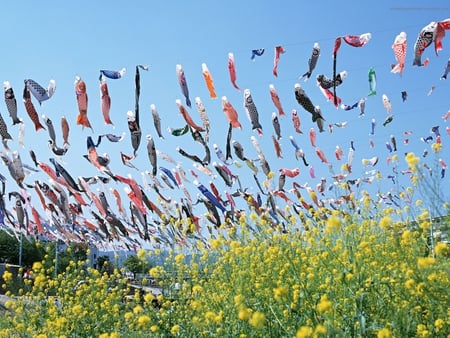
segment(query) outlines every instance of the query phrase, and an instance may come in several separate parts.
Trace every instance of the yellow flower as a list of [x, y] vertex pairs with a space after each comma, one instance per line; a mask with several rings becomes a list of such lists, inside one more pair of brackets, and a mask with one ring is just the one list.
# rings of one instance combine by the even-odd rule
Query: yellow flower
[[249, 324], [251, 325], [257, 329], [262, 329], [264, 326], [266, 318], [265, 317], [264, 313], [260, 312], [255, 312], [249, 320]]
[[380, 330], [379, 330], [377, 334], [377, 338], [392, 338], [393, 336], [391, 332], [388, 328], [384, 328]]
[[221, 244], [221, 241], [218, 239], [213, 239], [210, 241], [211, 247], [212, 249], [216, 249], [220, 248]]
[[299, 328], [296, 334], [296, 338], [305, 338], [312, 337], [313, 333], [313, 329], [311, 327], [307, 326], [303, 326]]
[[410, 152], [406, 155], [405, 159], [407, 163], [411, 170], [414, 170], [419, 162], [420, 160], [416, 155], [415, 157], [414, 153]]
[[204, 314], [206, 321], [213, 321], [215, 317], [216, 316], [214, 312], [210, 311], [208, 311]]
[[380, 226], [381, 228], [386, 230], [390, 228], [391, 220], [392, 219], [388, 216], [384, 216], [380, 221]]
[[151, 321], [151, 318], [147, 315], [141, 315], [138, 319], [138, 326], [142, 328], [148, 327]]
[[435, 263], [435, 259], [432, 257], [419, 257], [417, 261], [418, 267], [420, 269], [424, 269], [429, 267]]
[[370, 206], [370, 204], [371, 200], [369, 195], [367, 194], [366, 194], [363, 199], [363, 204], [365, 208], [369, 208]]
[[237, 294], [239, 295], [234, 296], [234, 303], [235, 305], [239, 305], [243, 303], [244, 299], [244, 298], [241, 294]]
[[149, 270], [149, 272], [150, 276], [157, 279], [158, 278], [161, 276], [162, 268], [160, 267], [154, 267]]
[[424, 231], [428, 231], [430, 229], [431, 225], [431, 224], [428, 220], [424, 220], [419, 223], [419, 227]]
[[36, 272], [40, 271], [43, 267], [42, 263], [40, 262], [34, 262], [32, 268], [32, 270]]
[[80, 314], [82, 312], [83, 308], [80, 304], [78, 304], [72, 307], [72, 313], [76, 315]]
[[431, 337], [430, 332], [427, 328], [426, 325], [422, 324], [418, 324], [416, 330], [418, 338], [419, 337]]
[[152, 325], [150, 328], [151, 332], [157, 332], [159, 329], [160, 328], [156, 325]]
[[341, 227], [341, 220], [338, 218], [334, 217], [330, 217], [327, 221], [326, 227], [325, 229], [325, 233], [333, 233], [338, 231]]
[[143, 310], [142, 306], [138, 305], [133, 308], [133, 313], [136, 314], [143, 312], [144, 308]]
[[182, 254], [177, 254], [175, 257], [175, 261], [177, 264], [181, 264], [184, 260], [185, 256]]
[[143, 260], [145, 259], [146, 251], [145, 249], [141, 248], [137, 253], [137, 257], [139, 260]]
[[56, 328], [61, 331], [65, 329], [68, 323], [68, 322], [67, 318], [63, 317], [57, 317], [54, 323]]
[[130, 321], [133, 317], [133, 316], [132, 312], [126, 312], [124, 316], [126, 321]]
[[5, 270], [3, 274], [3, 278], [5, 282], [8, 282], [12, 280], [13, 274], [10, 272], [6, 270]]
[[172, 326], [171, 330], [171, 334], [176, 335], [179, 333], [180, 329], [181, 329], [179, 325], [175, 325], [173, 326]]
[[440, 143], [433, 143], [431, 146], [432, 149], [434, 153], [439, 153], [442, 149], [442, 144]]
[[275, 299], [279, 300], [281, 297], [286, 296], [288, 292], [286, 288], [282, 286], [278, 287], [273, 289]]
[[447, 243], [443, 242], [438, 242], [435, 246], [434, 250], [437, 257], [444, 257], [448, 255], [450, 252], [450, 247]]
[[326, 326], [322, 325], [323, 324], [318, 324], [315, 329], [314, 332], [315, 336], [320, 335], [325, 335], [327, 332]]
[[405, 283], [405, 287], [409, 289], [412, 289], [414, 287], [415, 283], [414, 279], [408, 279]]
[[146, 293], [145, 297], [144, 295], [144, 300], [146, 303], [150, 303], [155, 297], [152, 293]]
[[327, 295], [323, 295], [323, 297], [322, 295], [319, 303], [318, 303], [316, 307], [318, 312], [325, 312], [331, 309], [332, 307], [332, 302], [328, 300], [328, 296]]
[[445, 321], [442, 319], [438, 318], [438, 319], [434, 321], [436, 322], [434, 324], [436, 332], [441, 332], [445, 325]]
[[252, 309], [246, 307], [242, 307], [239, 312], [238, 314], [238, 318], [241, 320], [249, 320], [251, 316], [252, 312]]

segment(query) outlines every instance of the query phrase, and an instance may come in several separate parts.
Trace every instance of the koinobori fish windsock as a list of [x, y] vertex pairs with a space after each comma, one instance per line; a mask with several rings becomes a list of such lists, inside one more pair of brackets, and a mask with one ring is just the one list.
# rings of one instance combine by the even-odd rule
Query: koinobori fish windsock
[[189, 107], [191, 107], [191, 102], [189, 96], [189, 92], [187, 82], [184, 71], [182, 67], [182, 65], [178, 64], [176, 66], [176, 73], [178, 81], [179, 84], [182, 92], [185, 98], [186, 105]]
[[238, 85], [236, 83], [237, 78], [236, 71], [234, 56], [234, 54], [232, 53], [228, 53], [228, 68], [231, 82], [234, 88], [236, 88], [239, 92], [240, 90], [240, 89]]
[[4, 97], [8, 112], [13, 121], [13, 125], [20, 123], [20, 121], [17, 115], [17, 102], [15, 97], [14, 92], [9, 81], [5, 81], [3, 84], [4, 90]]
[[226, 96], [222, 96], [222, 109], [229, 123], [231, 124], [232, 128], [238, 128], [242, 129], [242, 125], [240, 123], [238, 119], [238, 113], [229, 101]]
[[427, 57], [422, 64], [422, 55], [426, 48], [431, 45], [434, 40], [437, 26], [437, 22], [430, 22], [429, 24], [422, 28], [417, 37], [416, 41], [414, 45], [414, 53], [413, 66], [427, 66], [430, 61]]
[[304, 78], [305, 82], [306, 81], [311, 77], [312, 73], [315, 68], [320, 55], [320, 46], [316, 41], [313, 46], [313, 48], [310, 59], [308, 60], [308, 64], [309, 68], [307, 72], [302, 75], [301, 78]]
[[271, 97], [272, 101], [274, 104], [278, 111], [279, 116], [281, 117], [285, 115], [285, 113], [281, 104], [281, 102], [278, 93], [273, 84], [270, 84], [269, 86], [269, 90]]
[[447, 76], [450, 71], [450, 58], [447, 62], [446, 67], [445, 67], [443, 75], [439, 78], [442, 80], [446, 80], [447, 78]]
[[376, 73], [374, 68], [372, 67], [371, 67], [368, 74], [369, 88], [369, 92], [368, 96], [371, 96], [376, 95]]
[[142, 133], [140, 125], [140, 113], [139, 109], [140, 91], [141, 87], [140, 82], [140, 69], [148, 71], [149, 67], [141, 64], [135, 66], [135, 109], [134, 113], [130, 111], [127, 113], [128, 125], [131, 135], [132, 140], [132, 144], [134, 151], [135, 156], [140, 145]]
[[210, 99], [211, 97], [212, 99], [217, 98], [217, 96], [215, 91], [213, 78], [206, 64], [207, 63], [202, 63], [202, 74], [204, 78], [206, 85], [210, 95]]
[[315, 122], [318, 118], [322, 118], [323, 117], [319, 114], [317, 112], [314, 105], [303, 89], [300, 85], [300, 84], [296, 83], [294, 86], [294, 91], [295, 97], [298, 103], [307, 111], [312, 115], [312, 121]]
[[401, 77], [405, 66], [405, 61], [407, 50], [407, 36], [405, 32], [401, 32], [401, 33], [397, 35], [392, 46], [397, 63], [396, 65], [392, 65], [391, 73], [399, 73]]
[[150, 108], [152, 114], [153, 122], [154, 126], [159, 138], [164, 138], [161, 132], [161, 119], [159, 115], [158, 111], [155, 105], [156, 104], [152, 104], [151, 103]]
[[265, 49], [264, 48], [260, 48], [258, 49], [254, 49], [252, 50], [251, 59], [253, 61], [255, 60], [256, 56], [262, 56], [264, 53]]
[[88, 97], [85, 82], [78, 76], [76, 76], [74, 84], [79, 113], [78, 112], [76, 123], [77, 125], [81, 125], [83, 129], [85, 127], [93, 129], [87, 115], [88, 103]]
[[49, 85], [46, 89], [39, 85], [38, 83], [31, 79], [26, 79], [24, 80], [25, 84], [35, 98], [38, 100], [39, 104], [43, 103], [42, 102], [51, 98], [55, 92], [56, 88], [56, 84], [55, 80], [50, 80]]
[[138, 121], [137, 117], [134, 112], [130, 110], [130, 111], [127, 112], [127, 120], [128, 126], [131, 136], [131, 142], [134, 153], [135, 156], [136, 154], [138, 149], [141, 141], [142, 132], [138, 123]]
[[281, 54], [285, 53], [285, 49], [281, 46], [277, 46], [275, 47], [274, 56], [274, 62], [273, 69], [272, 71], [274, 76], [277, 77], [278, 75], [278, 65], [280, 57]]
[[103, 117], [105, 124], [113, 125], [113, 123], [110, 118], [111, 99], [109, 95], [108, 85], [107, 84], [106, 80], [102, 77], [101, 76], [100, 83], [100, 101], [101, 109], [103, 116]]
[[331, 88], [332, 87], [336, 87], [343, 83], [344, 79], [348, 76], [346, 71], [343, 71], [336, 75], [334, 79], [331, 79], [326, 76], [322, 74], [317, 75], [316, 79], [318, 83], [322, 88], [327, 89]]
[[252, 97], [251, 93], [249, 89], [245, 89], [244, 92], [244, 107], [247, 113], [248, 118], [250, 121], [252, 126], [252, 130], [256, 130], [261, 137], [262, 133], [262, 127], [259, 121], [259, 115], [255, 104]]
[[46, 128], [40, 123], [38, 114], [31, 100], [31, 95], [26, 85], [24, 86], [23, 95], [23, 100], [25, 107], [26, 110], [30, 118], [34, 124], [36, 132], [37, 131], [42, 129]]
[[100, 70], [100, 81], [102, 77], [102, 76], [106, 77], [110, 79], [119, 79], [124, 76], [126, 72], [126, 68], [123, 68], [119, 70]]

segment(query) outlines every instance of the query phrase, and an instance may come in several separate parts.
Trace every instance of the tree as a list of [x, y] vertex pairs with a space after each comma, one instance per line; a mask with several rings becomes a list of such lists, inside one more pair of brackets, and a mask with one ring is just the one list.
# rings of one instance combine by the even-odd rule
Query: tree
[[[1, 230], [0, 233], [0, 262], [10, 263], [11, 264], [18, 264], [19, 260], [19, 250], [20, 244], [19, 240], [5, 231]], [[44, 255], [44, 250], [38, 244], [34, 238], [28, 240], [24, 235], [22, 238], [22, 266], [31, 266], [34, 262], [43, 260]]]
[[105, 272], [109, 274], [112, 274], [114, 270], [114, 266], [110, 261], [110, 260], [109, 256], [105, 256], [99, 256], [97, 259], [97, 269], [101, 272]]
[[138, 259], [137, 255], [132, 255], [127, 257], [123, 263], [124, 266], [135, 275], [136, 273], [140, 273], [144, 271], [148, 264], [146, 264], [142, 261]]

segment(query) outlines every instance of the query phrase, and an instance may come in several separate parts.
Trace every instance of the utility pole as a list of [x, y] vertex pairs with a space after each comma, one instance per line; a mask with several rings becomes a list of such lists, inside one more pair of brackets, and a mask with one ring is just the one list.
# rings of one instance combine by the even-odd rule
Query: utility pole
[[59, 252], [58, 247], [59, 239], [56, 240], [55, 251], [55, 264], [54, 268], [55, 274], [55, 278], [57, 277], [58, 273], [58, 260]]
[[21, 267], [22, 265], [22, 259], [23, 243], [23, 235], [21, 230], [20, 234], [19, 247], [19, 261], [18, 263]]

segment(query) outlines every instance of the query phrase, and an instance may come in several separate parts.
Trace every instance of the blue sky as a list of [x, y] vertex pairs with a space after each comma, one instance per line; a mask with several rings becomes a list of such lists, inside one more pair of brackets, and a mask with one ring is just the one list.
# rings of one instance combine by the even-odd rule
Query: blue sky
[[[385, 145], [393, 134], [396, 138], [399, 158], [399, 171], [408, 169], [403, 159], [405, 152], [414, 152], [435, 171], [435, 177], [440, 175], [439, 158], [450, 164], [449, 138], [445, 128], [450, 124], [441, 118], [450, 109], [448, 80], [440, 80], [450, 55], [450, 39], [443, 38], [443, 49], [436, 57], [433, 44], [425, 50], [422, 59], [430, 58], [428, 67], [412, 67], [414, 43], [421, 29], [432, 21], [440, 21], [450, 17], [450, 7], [446, 1], [433, 1], [430, 5], [420, 1], [384, 1], [368, 2], [360, 9], [361, 1], [334, 2], [285, 1], [278, 3], [263, 1], [193, 1], [164, 1], [98, 2], [94, 1], [50, 2], [20, 1], [5, 3], [0, 18], [4, 29], [1, 74], [3, 80], [11, 83], [18, 101], [18, 115], [25, 120], [25, 147], [18, 145], [18, 125], [12, 126], [5, 104], [0, 111], [14, 140], [9, 142], [10, 149], [19, 151], [23, 162], [32, 165], [28, 150], [34, 150], [39, 160], [48, 163], [53, 155], [47, 146], [48, 135], [46, 131], [35, 132], [21, 100], [24, 79], [31, 78], [46, 87], [51, 78], [56, 81], [56, 91], [53, 97], [40, 105], [34, 100], [37, 111], [50, 117], [56, 127], [57, 139], [62, 143], [59, 120], [64, 114], [70, 122], [70, 149], [60, 160], [73, 177], [98, 175], [98, 171], [81, 156], [86, 153], [86, 137], [109, 133], [119, 134], [126, 132], [126, 138], [119, 143], [102, 142], [97, 150], [99, 154], [110, 153], [112, 171], [123, 176], [129, 174], [142, 183], [140, 171], [151, 170], [146, 151], [145, 134], [154, 136], [156, 148], [174, 157], [188, 173], [193, 163], [175, 152], [177, 146], [203, 157], [202, 145], [194, 142], [190, 136], [174, 137], [167, 132], [167, 127], [177, 128], [185, 124], [174, 101], [184, 100], [175, 72], [176, 64], [182, 64], [185, 73], [191, 98], [201, 97], [211, 123], [210, 147], [213, 161], [219, 162], [211, 146], [215, 142], [225, 151], [227, 122], [221, 107], [220, 97], [226, 95], [238, 112], [242, 130], [233, 129], [233, 138], [241, 142], [248, 157], [257, 159], [257, 154], [249, 139], [256, 135], [273, 172], [277, 173], [279, 168], [299, 168], [302, 173], [294, 179], [287, 178], [286, 189], [290, 189], [293, 181], [315, 188], [322, 177], [327, 178], [327, 187], [333, 183], [329, 167], [321, 163], [309, 141], [308, 132], [313, 126], [317, 133], [317, 146], [323, 151], [337, 174], [346, 160], [351, 141], [355, 148], [353, 170], [348, 179], [367, 177], [366, 170], [377, 169], [382, 175], [381, 179], [354, 189], [358, 193], [364, 189], [374, 193], [397, 193], [409, 185], [409, 176], [400, 174], [395, 185], [387, 176], [392, 174], [393, 166], [386, 163], [390, 154]], [[349, 34], [358, 35], [369, 32], [373, 35], [365, 47], [355, 48], [342, 43], [337, 59], [337, 72], [347, 70], [348, 76], [336, 91], [344, 104], [352, 105], [369, 93], [368, 72], [374, 66], [377, 78], [377, 95], [366, 98], [366, 115], [360, 118], [358, 109], [347, 111], [337, 109], [325, 99], [316, 84], [315, 77], [320, 73], [332, 78], [332, 54], [335, 38]], [[137, 158], [133, 162], [139, 171], [123, 166], [119, 153], [132, 154], [131, 143], [126, 121], [126, 112], [134, 109], [134, 69], [137, 64], [150, 65], [149, 72], [141, 71], [141, 88], [140, 107], [142, 139]], [[263, 127], [262, 138], [254, 132], [243, 108], [243, 94], [232, 87], [227, 66], [228, 52], [234, 53], [238, 86], [250, 89]], [[100, 108], [99, 69], [119, 70], [124, 67], [128, 70], [122, 79], [108, 81], [111, 102], [111, 117], [115, 127], [104, 124]], [[280, 118], [282, 134], [281, 144], [283, 159], [276, 158], [272, 138], [271, 113], [276, 110], [269, 95], [269, 84], [274, 84], [287, 115]], [[74, 88], [75, 76], [80, 76], [86, 83], [89, 100], [88, 113], [94, 132], [75, 124], [78, 111]], [[320, 106], [325, 120], [325, 132], [319, 133], [309, 114], [295, 101], [294, 86], [298, 81], [314, 103]], [[391, 45], [401, 31], [406, 32], [408, 45], [404, 75], [390, 73], [391, 64], [396, 63]], [[298, 77], [306, 71], [314, 42], [320, 43], [321, 53], [312, 76], [306, 83]], [[439, 125], [443, 146], [442, 152], [436, 156], [421, 137], [434, 136], [429, 130]], [[313, 180], [301, 161], [296, 160], [289, 135], [293, 135], [316, 172]], [[241, 168], [230, 166], [252, 194], [259, 191], [246, 164]], [[201, 63], [206, 63], [213, 77], [218, 99], [210, 99], [201, 71]], [[149, 104], [155, 104], [160, 114], [164, 139], [159, 139], [153, 126]], [[277, 44], [286, 49], [279, 62], [277, 78], [272, 73], [274, 49]], [[393, 121], [383, 128], [382, 123], [388, 115], [382, 103], [382, 93], [391, 100]], [[291, 109], [299, 111], [303, 134], [296, 134], [291, 120]], [[3, 165], [0, 171], [8, 179], [6, 191], [20, 190]], [[379, 162], [374, 168], [361, 166], [361, 160], [379, 156]], [[49, 179], [44, 173], [31, 173], [24, 182]], [[250, 61], [251, 49], [264, 48], [265, 54]], [[168, 188], [161, 192], [178, 200], [182, 193]], [[227, 188], [219, 177], [214, 180], [220, 192], [236, 190]], [[336, 144], [345, 152], [343, 160], [337, 161], [334, 155]], [[122, 193], [124, 204], [129, 204], [121, 183], [109, 183]], [[194, 104], [189, 111], [195, 122], [202, 124]], [[186, 187], [194, 197], [199, 192], [193, 184], [186, 182]], [[347, 122], [345, 129], [334, 126], [330, 134], [328, 124]], [[208, 186], [209, 177], [199, 172], [199, 181]], [[372, 117], [377, 121], [375, 135], [370, 136]], [[195, 214], [203, 215], [207, 210], [201, 205], [195, 207]], [[157, 165], [172, 169], [172, 164], [159, 159]], [[408, 144], [404, 144], [404, 131], [412, 131]], [[448, 173], [439, 184], [449, 187]], [[401, 91], [408, 92], [408, 99], [402, 102]], [[31, 189], [31, 202], [40, 205]], [[421, 156], [425, 148], [430, 153], [425, 159]], [[147, 194], [155, 200], [156, 194], [150, 189]], [[263, 182], [264, 176], [260, 169], [257, 177]], [[335, 197], [332, 190], [322, 198]], [[106, 195], [110, 204], [114, 205], [113, 196]], [[369, 146], [371, 138], [375, 146]]]

